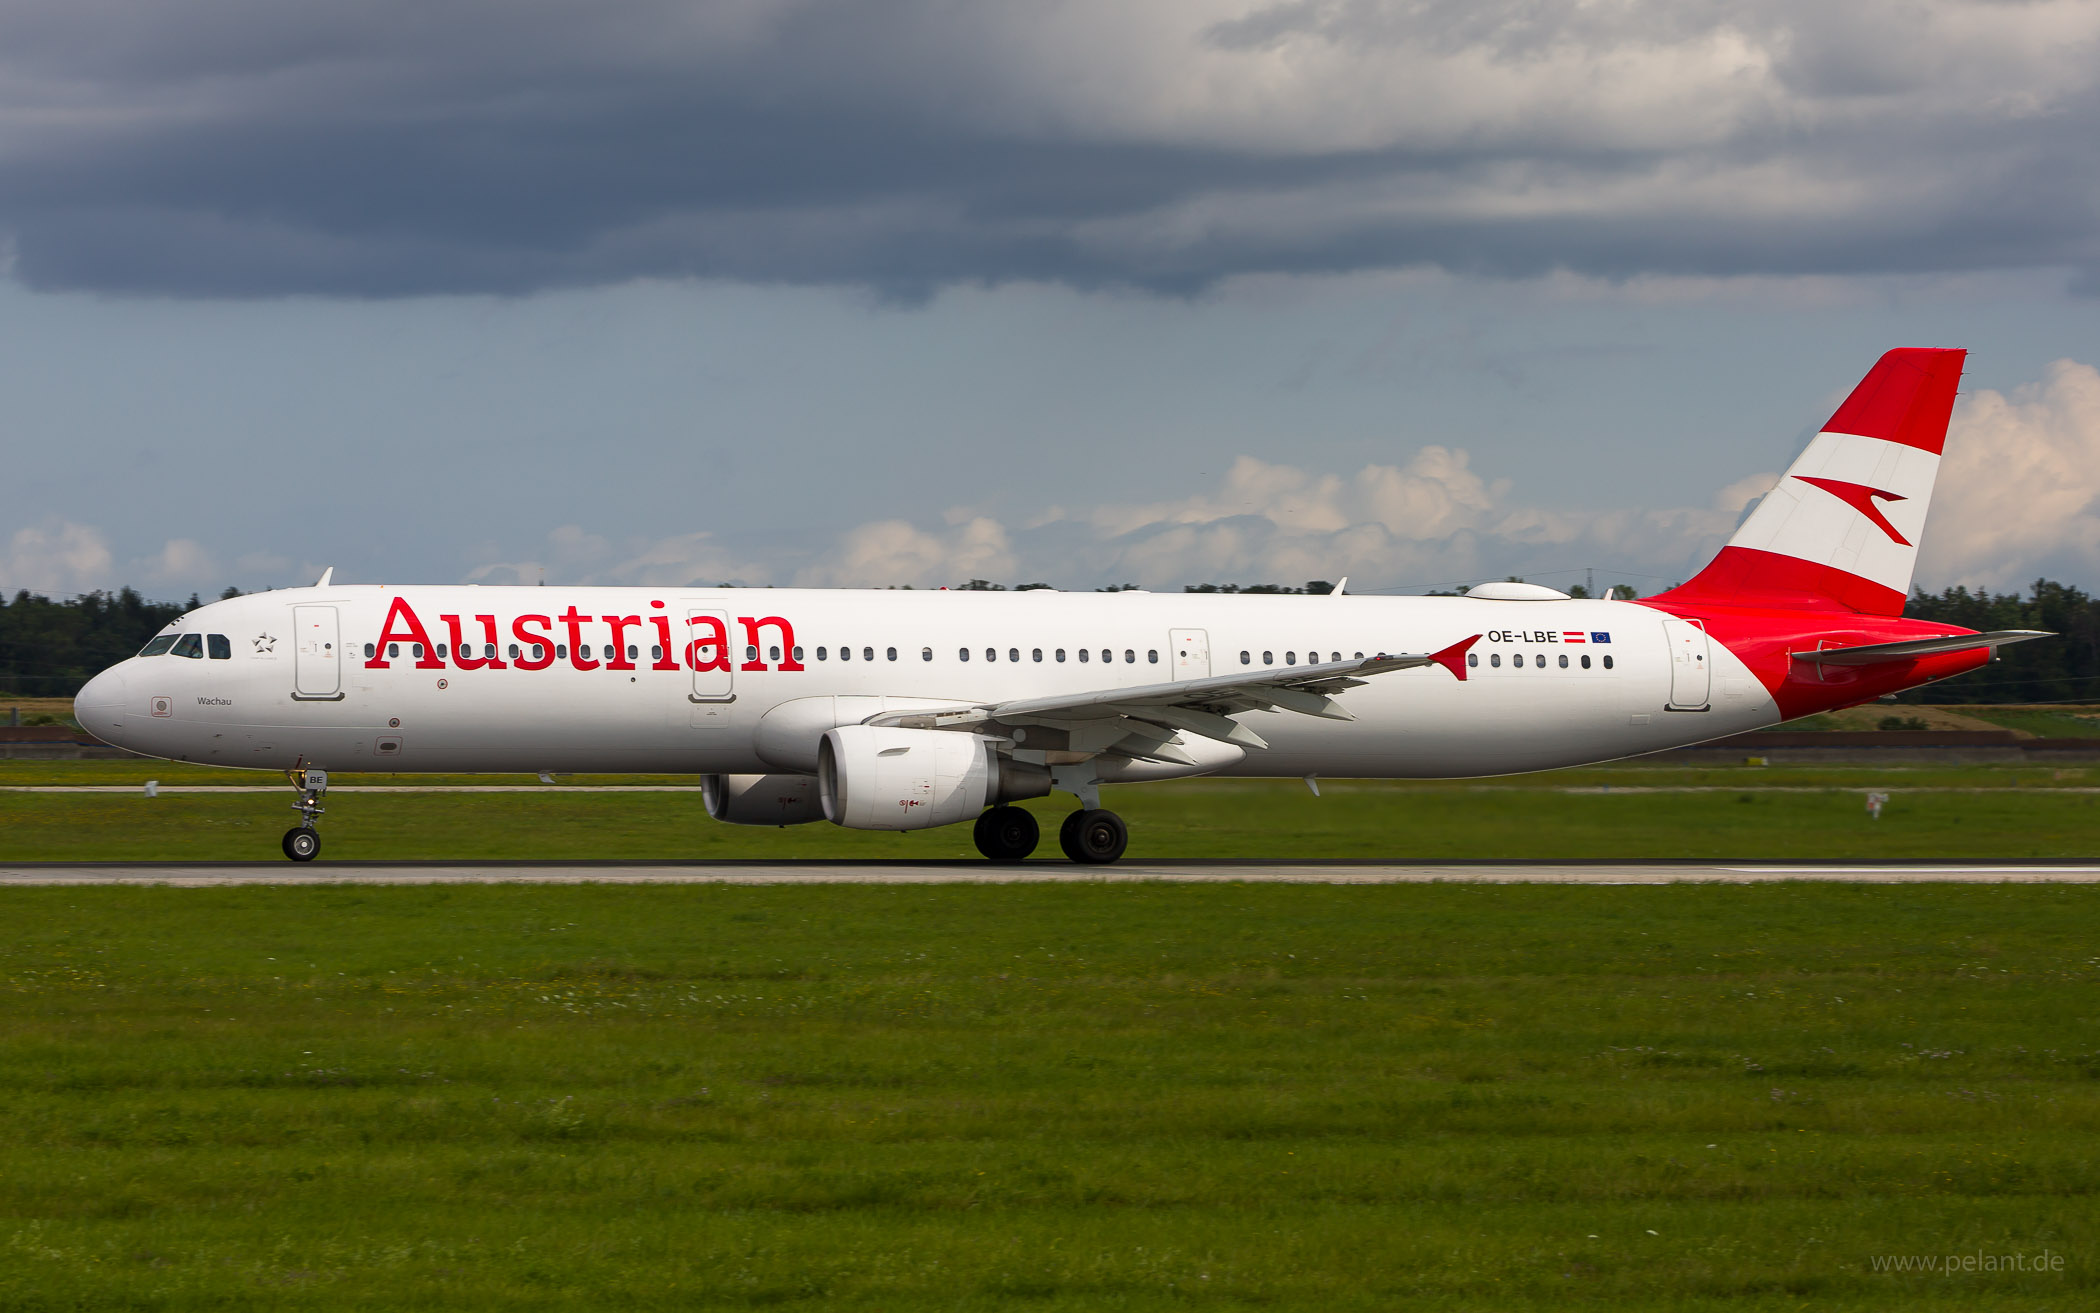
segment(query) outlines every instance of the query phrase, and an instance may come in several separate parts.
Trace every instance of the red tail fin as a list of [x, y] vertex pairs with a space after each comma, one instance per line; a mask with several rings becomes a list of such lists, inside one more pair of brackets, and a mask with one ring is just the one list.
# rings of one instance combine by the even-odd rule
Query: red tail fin
[[1904, 604], [1965, 355], [1961, 349], [1908, 349], [1889, 350], [1877, 363], [1707, 568], [1685, 585], [1658, 596], [1680, 605], [1745, 605], [1899, 615]]

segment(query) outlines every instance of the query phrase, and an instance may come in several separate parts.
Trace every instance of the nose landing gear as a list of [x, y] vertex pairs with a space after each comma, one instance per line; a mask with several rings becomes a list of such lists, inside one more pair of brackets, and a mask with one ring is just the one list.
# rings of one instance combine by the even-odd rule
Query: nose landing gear
[[281, 844], [284, 854], [293, 861], [304, 862], [313, 860], [321, 847], [315, 819], [325, 811], [320, 802], [328, 783], [326, 771], [318, 768], [293, 767], [285, 772], [300, 796], [293, 808], [301, 813], [301, 824], [284, 833]]

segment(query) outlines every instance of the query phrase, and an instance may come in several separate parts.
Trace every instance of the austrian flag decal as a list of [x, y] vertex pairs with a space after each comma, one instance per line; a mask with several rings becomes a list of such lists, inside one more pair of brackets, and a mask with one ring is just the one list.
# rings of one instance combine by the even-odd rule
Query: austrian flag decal
[[1585, 633], [1577, 631], [1563, 631], [1563, 642], [1573, 644], [1583, 643], [1587, 641]]

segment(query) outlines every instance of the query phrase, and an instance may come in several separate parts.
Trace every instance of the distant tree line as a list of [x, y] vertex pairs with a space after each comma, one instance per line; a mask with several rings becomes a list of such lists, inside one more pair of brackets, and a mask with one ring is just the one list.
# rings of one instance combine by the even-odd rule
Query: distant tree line
[[[2072, 586], [2040, 578], [2026, 595], [1954, 587], [1937, 594], [1916, 591], [1906, 607], [1906, 616], [1979, 630], [2038, 629], [2058, 636], [1999, 649], [1999, 659], [1978, 670], [1901, 696], [1911, 703], [2100, 702], [2100, 599]], [[149, 602], [131, 587], [58, 601], [21, 590], [11, 600], [0, 594], [0, 692], [20, 696], [71, 697], [90, 676], [134, 653], [163, 626], [202, 602], [194, 594], [184, 603]], [[1331, 594], [1334, 584], [1316, 579], [1301, 585], [1188, 584], [1184, 592], [1211, 594]], [[1006, 591], [1008, 587], [976, 578], [961, 586], [965, 590]], [[1013, 585], [1014, 592], [1048, 587], [1047, 583]], [[1634, 591], [1619, 585], [1622, 597]], [[230, 587], [221, 597], [238, 596]]]
[[32, 697], [71, 697], [90, 676], [133, 654], [162, 627], [202, 602], [194, 594], [187, 603], [149, 602], [128, 586], [114, 593], [96, 592], [61, 601], [19, 590], [11, 600], [0, 594], [0, 692]]
[[2038, 578], [2027, 596], [1954, 587], [1937, 594], [1915, 591], [1904, 611], [1907, 616], [1981, 631], [2019, 629], [2052, 631], [2056, 636], [2000, 648], [1995, 661], [1975, 671], [1901, 695], [1901, 701], [1915, 703], [2004, 703], [2081, 701], [2100, 702], [2100, 600], [2075, 587]]

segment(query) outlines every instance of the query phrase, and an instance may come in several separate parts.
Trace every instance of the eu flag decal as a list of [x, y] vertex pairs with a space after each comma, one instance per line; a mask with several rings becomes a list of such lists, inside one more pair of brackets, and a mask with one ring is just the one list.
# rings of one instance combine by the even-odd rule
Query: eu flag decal
[[1590, 635], [1590, 642], [1603, 644], [1612, 641], [1608, 632], [1593, 632]]

